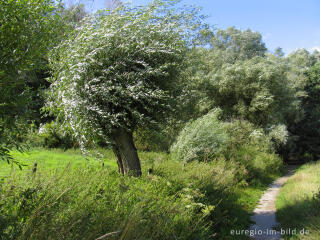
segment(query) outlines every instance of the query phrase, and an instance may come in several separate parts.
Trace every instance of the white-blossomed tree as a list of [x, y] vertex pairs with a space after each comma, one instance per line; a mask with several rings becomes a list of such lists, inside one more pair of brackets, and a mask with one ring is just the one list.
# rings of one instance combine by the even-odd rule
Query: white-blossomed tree
[[141, 167], [133, 139], [133, 132], [136, 127], [163, 121], [173, 108], [181, 80], [179, 76], [184, 64], [185, 57], [190, 48], [192, 39], [201, 28], [201, 16], [197, 16], [197, 9], [192, 9], [179, 11], [175, 6], [176, 1], [155, 1], [147, 6], [135, 8], [125, 5], [111, 11], [103, 11], [86, 19], [70, 38], [55, 49], [50, 60], [50, 64], [53, 70], [52, 84], [48, 96], [47, 109], [63, 121], [64, 125], [70, 125], [75, 135], [83, 148], [88, 140], [103, 139], [106, 143], [110, 143], [117, 158], [119, 173], [137, 176], [141, 175]]

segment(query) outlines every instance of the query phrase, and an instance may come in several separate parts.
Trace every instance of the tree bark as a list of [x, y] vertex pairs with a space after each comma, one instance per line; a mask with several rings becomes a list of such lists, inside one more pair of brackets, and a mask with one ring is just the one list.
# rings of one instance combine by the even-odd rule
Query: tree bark
[[120, 153], [118, 148], [115, 143], [114, 145], [113, 143], [113, 151], [117, 159], [117, 161], [118, 169], [119, 173], [123, 175], [124, 173], [123, 165]]
[[120, 128], [113, 130], [111, 138], [112, 137], [113, 140], [113, 151], [117, 158], [119, 173], [123, 174], [127, 174], [133, 176], [141, 176], [141, 167], [139, 157], [138, 159], [137, 151], [134, 145], [132, 132], [128, 132], [127, 130]]

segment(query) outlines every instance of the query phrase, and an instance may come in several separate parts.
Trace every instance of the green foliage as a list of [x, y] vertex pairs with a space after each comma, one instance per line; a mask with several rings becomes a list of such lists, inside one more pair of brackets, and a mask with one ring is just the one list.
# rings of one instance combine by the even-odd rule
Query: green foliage
[[243, 120], [232, 120], [232, 121], [224, 123], [225, 125], [226, 132], [228, 136], [228, 141], [224, 148], [224, 154], [230, 154], [230, 156], [237, 151], [239, 147], [245, 147], [249, 145], [253, 145], [258, 147], [261, 151], [266, 152], [271, 152], [273, 149], [269, 138], [261, 128], [257, 128], [251, 123], [247, 121]]
[[[228, 72], [230, 75], [226, 76], [223, 84], [217, 77], [225, 74], [224, 70], [231, 70], [232, 67], [238, 68], [244, 62], [256, 57], [264, 58], [266, 54], [266, 49], [260, 34], [250, 30], [242, 31], [232, 27], [225, 30], [219, 29], [213, 33], [210, 43], [210, 49], [201, 47], [193, 48], [188, 55], [188, 64], [183, 76], [187, 80], [184, 84], [185, 95], [181, 101], [182, 103], [183, 119], [187, 118], [187, 120], [194, 119], [208, 112], [213, 108], [220, 107], [225, 112], [225, 107], [221, 102], [229, 104], [229, 96], [221, 96], [223, 90], [231, 90], [238, 85], [238, 79], [240, 80], [239, 84], [242, 85], [242, 81], [248, 81], [239, 76], [229, 77], [235, 73]], [[238, 99], [237, 95], [231, 97], [231, 101], [236, 101], [235, 104], [244, 100]], [[255, 81], [254, 76], [248, 77], [251, 81]], [[250, 63], [247, 63], [247, 66], [242, 68], [248, 68]], [[240, 89], [246, 86], [239, 86]], [[254, 86], [248, 85], [249, 88]], [[252, 65], [256, 64], [251, 62]], [[259, 88], [259, 86], [254, 87]]]
[[51, 0], [31, 1], [19, 1], [1, 1], [0, 6], [0, 44], [1, 48], [0, 59], [0, 87], [1, 85], [0, 112], [2, 117], [8, 117], [12, 114], [27, 112], [26, 104], [29, 98], [28, 91], [25, 84], [27, 78], [26, 73], [31, 70], [42, 68], [44, 62], [44, 58], [49, 48], [55, 40], [56, 35], [54, 31], [56, 19], [53, 13], [53, 3]]
[[305, 49], [299, 49], [291, 53], [287, 56], [287, 60], [291, 65], [296, 67], [297, 68], [304, 70], [314, 65], [316, 61], [317, 60], [315, 56], [311, 54]]
[[234, 122], [235, 119], [241, 119], [253, 124], [251, 132], [255, 129], [265, 135], [272, 148], [286, 156], [286, 151], [296, 151], [293, 145], [297, 142], [296, 125], [305, 121], [305, 110], [303, 106], [303, 100], [307, 94], [306, 84], [307, 80], [304, 72], [316, 61], [316, 55], [312, 55], [305, 51], [298, 51], [286, 57], [274, 55], [267, 53], [260, 34], [249, 31], [241, 31], [234, 28], [230, 28], [226, 30], [217, 30], [211, 42], [211, 48], [195, 48], [188, 55], [188, 67], [183, 75], [187, 80], [184, 88], [186, 93], [182, 99], [182, 115], [184, 120], [194, 120], [206, 114], [214, 108], [219, 108], [223, 111], [221, 116], [224, 121]]
[[169, 147], [169, 141], [168, 137], [162, 129], [144, 128], [138, 128], [134, 133], [134, 139], [135, 145], [138, 150], [147, 151], [168, 151]]
[[224, 63], [230, 63], [234, 62], [238, 60], [243, 60], [250, 59], [256, 56], [260, 56], [262, 57], [266, 54], [267, 49], [262, 41], [262, 35], [258, 32], [253, 32], [249, 29], [243, 31], [239, 30], [234, 27], [231, 27], [225, 30], [218, 29], [214, 35], [211, 40], [211, 46], [215, 52], [222, 55]]
[[[60, 18], [55, 12], [54, 1], [48, 0], [29, 0], [31, 1], [20, 0], [0, 1], [0, 45], [1, 49], [0, 58], [0, 145], [8, 149], [12, 149], [12, 145], [21, 145], [21, 131], [23, 123], [27, 125], [28, 121], [31, 117], [35, 117], [34, 112], [34, 105], [38, 105], [38, 99], [35, 100], [34, 96], [38, 95], [38, 88], [40, 84], [35, 83], [36, 87], [33, 86], [36, 73], [46, 70], [46, 56], [48, 52], [63, 36], [60, 32], [64, 29], [64, 25], [57, 27], [60, 22]], [[6, 128], [6, 131], [1, 130]]]
[[61, 147], [66, 149], [71, 148], [76, 146], [76, 142], [72, 137], [70, 129], [64, 128], [66, 129], [61, 130], [59, 123], [55, 122], [51, 122], [44, 125], [40, 127], [38, 136], [42, 147], [53, 148]]
[[258, 128], [253, 124], [248, 121], [242, 120], [234, 120], [226, 123], [226, 127], [229, 138], [228, 144], [226, 146], [224, 152], [226, 154], [232, 154], [234, 149], [236, 149], [241, 146], [247, 146], [249, 145], [257, 147], [260, 151], [265, 152], [272, 153], [280, 147], [287, 143], [288, 137], [288, 133], [284, 125], [273, 125], [269, 128], [265, 130], [261, 128]]
[[[207, 49], [203, 48], [196, 48], [188, 55], [189, 63], [184, 76], [187, 80], [185, 88], [186, 94], [182, 104], [184, 113], [192, 119], [202, 116], [212, 109], [217, 107], [221, 109], [223, 119], [229, 121], [232, 119], [242, 119], [250, 122], [267, 132], [276, 126], [285, 128], [290, 124], [294, 124], [303, 119], [303, 111], [301, 108], [301, 100], [305, 93], [304, 89], [305, 79], [301, 69], [297, 69], [294, 64], [297, 62], [293, 56], [289, 59], [279, 56], [279, 57], [267, 53], [263, 42], [259, 33], [254, 33], [249, 30], [245, 31], [241, 31], [234, 28], [230, 28], [226, 30], [218, 30], [212, 40], [211, 48]], [[248, 47], [251, 51], [245, 51]]]
[[59, 23], [67, 28], [75, 28], [79, 25], [80, 25], [82, 20], [87, 16], [89, 15], [85, 8], [85, 5], [83, 4], [72, 4], [68, 6], [70, 7], [65, 7], [63, 3], [61, 2], [60, 1], [57, 7], [56, 6], [56, 11], [59, 16], [61, 17], [62, 23]]
[[316, 192], [313, 196], [313, 201], [314, 201], [313, 205], [316, 210], [317, 208], [317, 211], [320, 210], [320, 189], [319, 187], [318, 192]]
[[[221, 158], [207, 163], [195, 161], [185, 164], [171, 160], [169, 155], [161, 152], [138, 152], [145, 168], [153, 168], [153, 174], [136, 178], [120, 177], [116, 172], [116, 160], [111, 150], [101, 149], [94, 156], [99, 157], [99, 161], [93, 157], [88, 157], [86, 162], [80, 150], [58, 150], [35, 149], [23, 153], [16, 151], [11, 153], [13, 157], [28, 166], [21, 171], [4, 163], [0, 163], [0, 168], [4, 170], [0, 175], [1, 182], [0, 187], [0, 234], [3, 239], [24, 239], [31, 235], [36, 239], [60, 238], [65, 239], [93, 239], [106, 233], [124, 229], [124, 239], [172, 239], [172, 236], [179, 239], [208, 239], [209, 234], [215, 234], [222, 239], [230, 239], [230, 229], [241, 228], [245, 229], [250, 225], [249, 211], [253, 209], [265, 187], [270, 183], [245, 185], [243, 181], [246, 177], [247, 172], [239, 163]], [[36, 174], [32, 174], [32, 168], [35, 161], [38, 165]], [[100, 168], [102, 160], [105, 164], [104, 168]]]
[[238, 62], [232, 65], [225, 64], [217, 73], [212, 73], [211, 78], [209, 83], [211, 88], [209, 93], [212, 100], [213, 104], [222, 108], [227, 116], [239, 117], [248, 120], [256, 125], [264, 127], [271, 124], [285, 123], [289, 117], [297, 118], [299, 115], [299, 106], [297, 102], [294, 89], [290, 86], [290, 82], [286, 76], [286, 66], [278, 60], [257, 57], [250, 60]]
[[265, 152], [261, 152], [258, 146], [245, 146], [239, 147], [233, 156], [235, 160], [239, 162], [246, 168], [247, 172], [246, 180], [250, 182], [254, 181], [255, 182], [264, 182], [268, 180], [272, 174], [279, 174], [282, 170], [282, 159], [278, 155], [271, 153]]
[[21, 119], [17, 119], [13, 122], [9, 123], [10, 122], [5, 122], [3, 118], [0, 117], [0, 160], [4, 160], [8, 163], [15, 163], [21, 168], [22, 165], [18, 164], [20, 163], [14, 159], [10, 154], [10, 150], [14, 148], [20, 151], [22, 151], [26, 147], [22, 142], [25, 138], [25, 134], [27, 131], [27, 125]]
[[215, 161], [220, 156], [238, 163], [247, 171], [246, 180], [250, 181], [254, 180], [259, 181], [263, 181], [273, 173], [279, 173], [281, 169], [282, 163], [281, 158], [273, 153], [278, 144], [284, 144], [287, 138], [287, 133], [283, 126], [274, 126], [269, 133], [265, 133], [263, 129], [256, 128], [253, 124], [247, 121], [243, 121], [235, 120], [231, 122], [224, 122], [218, 119], [221, 114], [221, 110], [216, 109], [200, 118], [187, 124], [178, 137], [176, 143], [172, 146], [171, 150], [177, 159], [186, 162], [197, 160], [198, 161]]
[[317, 159], [320, 153], [319, 143], [320, 131], [319, 132], [320, 126], [319, 120], [320, 116], [320, 64], [318, 61], [313, 67], [309, 68], [306, 72], [307, 80], [304, 89], [307, 94], [302, 101], [302, 107], [304, 111], [304, 118], [299, 122], [291, 126], [292, 132], [298, 136], [296, 143], [296, 148], [302, 156], [306, 151], [312, 155], [305, 160]]
[[3, 160], [7, 161], [9, 164], [11, 160], [12, 162], [12, 158], [9, 153], [10, 153], [10, 151], [8, 147], [4, 146], [0, 146], [0, 159]]
[[[39, 128], [34, 122], [28, 125], [24, 123], [20, 123], [20, 129], [17, 129], [13, 139], [7, 138], [14, 133], [2, 133], [6, 138], [6, 145], [4, 144], [2, 145], [6, 147], [7, 156], [10, 156], [10, 149], [21, 149], [19, 150], [27, 149], [31, 147], [59, 148], [68, 149], [78, 147], [77, 143], [74, 139], [71, 134], [71, 130], [67, 128], [62, 129], [56, 121], [52, 121], [45, 124], [41, 124]], [[12, 157], [10, 157], [10, 161], [13, 161]]]
[[83, 142], [87, 139], [94, 139], [98, 136], [106, 141], [110, 140], [109, 135], [115, 128], [124, 128], [132, 131], [136, 126], [163, 120], [163, 115], [167, 114], [178, 86], [178, 78], [187, 48], [186, 33], [188, 26], [184, 23], [183, 16], [188, 18], [188, 24], [192, 24], [196, 20], [192, 13], [185, 13], [181, 15], [172, 13], [171, 1], [156, 1], [147, 7], [131, 8], [125, 5], [111, 12], [103, 13], [87, 18], [77, 30], [75, 34], [57, 48], [52, 55], [50, 62], [53, 69], [52, 83], [49, 94], [47, 108], [55, 115], [64, 119], [63, 123], [71, 125], [76, 138]]
[[51, 22], [55, 18], [52, 18], [53, 9], [53, 2], [50, 0], [39, 0], [19, 1], [2, 1], [0, 9], [1, 13], [1, 29], [0, 42], [3, 47], [1, 53], [0, 61], [1, 70], [5, 71], [4, 75], [16, 74], [20, 71], [29, 70], [37, 67], [38, 62], [42, 60], [42, 54], [46, 52], [51, 41], [53, 41], [52, 37], [53, 25]]
[[[38, 170], [43, 171], [52, 171], [65, 168], [69, 166], [71, 169], [75, 169], [92, 167], [100, 170], [103, 162], [106, 168], [116, 169], [117, 165], [115, 157], [111, 149], [98, 149], [88, 152], [84, 156], [80, 149], [67, 149], [67, 150], [59, 148], [53, 149], [46, 149], [37, 147], [39, 148], [31, 148], [24, 151], [12, 150], [10, 152], [10, 156], [23, 165], [22, 169], [21, 171], [17, 165], [9, 165], [5, 162], [0, 162], [0, 178], [6, 177], [12, 175], [24, 174], [32, 171], [34, 163], [37, 163]], [[143, 161], [147, 161], [149, 159], [159, 159], [166, 158], [166, 155], [161, 153], [145, 152], [140, 152], [139, 154]]]
[[[40, 63], [37, 64], [36, 69], [32, 69], [26, 72], [25, 79], [24, 78], [26, 88], [29, 90], [29, 100], [25, 103], [28, 107], [28, 111], [27, 120], [34, 122], [38, 126], [47, 122], [48, 122], [54, 119], [52, 118], [45, 117], [41, 109], [44, 105], [45, 100], [43, 92], [50, 86], [48, 79], [51, 75], [50, 74], [50, 69], [48, 66], [48, 62], [47, 51], [43, 52], [41, 56], [38, 56], [42, 59]], [[67, 8], [60, 4], [54, 6], [53, 12], [54, 16], [52, 16], [51, 22], [52, 26], [49, 27], [56, 28], [52, 34], [56, 34], [56, 36], [52, 36], [51, 42], [53, 43], [49, 44], [52, 45], [50, 49], [55, 46], [75, 28], [79, 25], [81, 21], [87, 14], [84, 5], [79, 4], [75, 5], [72, 5]]]
[[223, 124], [219, 119], [219, 115], [221, 114], [221, 110], [216, 109], [204, 116], [186, 125], [178, 137], [176, 143], [172, 146], [171, 151], [175, 153], [177, 158], [182, 161], [187, 162], [195, 160], [204, 161], [210, 161], [221, 152], [222, 146], [226, 143], [227, 139], [224, 129]]

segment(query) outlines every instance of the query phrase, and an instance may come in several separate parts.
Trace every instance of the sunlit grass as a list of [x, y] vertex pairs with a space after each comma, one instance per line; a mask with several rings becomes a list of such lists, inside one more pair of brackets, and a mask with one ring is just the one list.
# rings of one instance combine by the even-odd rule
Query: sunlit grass
[[[116, 169], [117, 167], [116, 159], [111, 149], [99, 149], [95, 151], [89, 151], [88, 155], [83, 155], [79, 149], [71, 149], [67, 150], [57, 149], [51, 149], [35, 148], [21, 152], [14, 149], [11, 153], [12, 157], [22, 165], [22, 170], [19, 169], [18, 165], [13, 164], [11, 165], [4, 161], [0, 161], [0, 178], [10, 174], [20, 174], [25, 172], [29, 172], [32, 170], [34, 163], [37, 163], [37, 169], [39, 170], [43, 169], [50, 170], [63, 169], [68, 166], [71, 168], [81, 168], [94, 167], [101, 168], [103, 162], [105, 168]], [[143, 168], [147, 168], [152, 167], [153, 161], [166, 160], [170, 157], [166, 153], [160, 152], [138, 152], [139, 156], [143, 164]]]
[[286, 239], [320, 239], [320, 227], [319, 229], [320, 218], [319, 205], [315, 202], [314, 195], [319, 191], [320, 183], [320, 163], [311, 163], [303, 166], [293, 175], [281, 189], [278, 197], [276, 201], [277, 214], [277, 218], [283, 229], [297, 229], [297, 233], [304, 229], [310, 231], [310, 234], [306, 235], [302, 235], [298, 234], [290, 236], [286, 236]]
[[[18, 167], [9, 165], [5, 162], [0, 162], [0, 177], [10, 176], [10, 180], [19, 177], [25, 177], [29, 179], [31, 175], [34, 162], [38, 164], [38, 171], [39, 175], [47, 174], [52, 175], [65, 173], [74, 175], [74, 181], [77, 182], [77, 178], [86, 170], [95, 172], [97, 170], [102, 169], [102, 163], [103, 161], [105, 170], [117, 170], [116, 159], [111, 149], [100, 149], [89, 156], [82, 155], [81, 151], [77, 149], [73, 149], [65, 151], [60, 149], [47, 149], [38, 148], [23, 152], [12, 151], [12, 156], [24, 166], [21, 172]], [[249, 184], [240, 185], [232, 190], [233, 192], [226, 196], [229, 200], [223, 198], [218, 192], [214, 195], [219, 194], [213, 200], [214, 205], [218, 202], [223, 201], [219, 205], [220, 208], [225, 210], [220, 217], [229, 219], [227, 225], [224, 224], [220, 226], [220, 233], [228, 239], [229, 235], [229, 229], [247, 229], [250, 224], [250, 215], [257, 204], [261, 195], [268, 186], [278, 175], [270, 176], [267, 182], [254, 181]], [[144, 179], [148, 168], [155, 168], [155, 174], [171, 180], [176, 189], [176, 182], [187, 182], [191, 187], [197, 179], [190, 178], [189, 173], [192, 168], [181, 171], [184, 167], [182, 163], [174, 161], [169, 154], [162, 152], [138, 152], [142, 164], [143, 175], [142, 180]], [[215, 175], [224, 176], [216, 179], [215, 184], [230, 185], [224, 182], [231, 181], [233, 177], [229, 176], [223, 167], [215, 167]], [[205, 177], [208, 173], [200, 168], [200, 164], [194, 164], [197, 169], [198, 173], [201, 178]], [[241, 239], [247, 239], [244, 235]], [[156, 181], [159, 178], [155, 177]]]
[[34, 163], [37, 163], [38, 170], [45, 169], [62, 169], [69, 165], [72, 168], [82, 168], [91, 166], [98, 167], [102, 167], [102, 161], [107, 166], [114, 168], [117, 166], [113, 153], [109, 150], [104, 151], [102, 156], [100, 158], [92, 156], [83, 156], [80, 150], [66, 150], [66, 151], [59, 149], [44, 149], [38, 148], [22, 152], [15, 150], [11, 152], [12, 157], [22, 165], [22, 171], [15, 164], [11, 165], [6, 162], [2, 161], [0, 163], [0, 176], [4, 176], [10, 174], [29, 171], [31, 171], [33, 167]]

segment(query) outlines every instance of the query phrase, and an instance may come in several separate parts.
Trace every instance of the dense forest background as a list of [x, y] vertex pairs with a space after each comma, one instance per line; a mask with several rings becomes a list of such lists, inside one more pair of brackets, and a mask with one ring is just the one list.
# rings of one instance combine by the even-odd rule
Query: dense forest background
[[[283, 163], [300, 163], [318, 160], [320, 151], [320, 52], [301, 49], [285, 55], [279, 47], [274, 52], [267, 49], [260, 33], [236, 28], [218, 29], [209, 26], [196, 8], [191, 7], [179, 9], [174, 1], [155, 1], [147, 6], [133, 8], [120, 2], [111, 7], [93, 14], [86, 11], [84, 5], [74, 5], [67, 8], [50, 0], [0, 1], [0, 159], [23, 168], [23, 164], [12, 155], [12, 151], [38, 147], [70, 149], [80, 149], [88, 156], [96, 149], [111, 149], [115, 156], [119, 173], [140, 176], [147, 173], [158, 175], [161, 187], [151, 186], [148, 200], [164, 211], [167, 218], [176, 221], [171, 228], [166, 225], [166, 235], [160, 231], [165, 221], [157, 218], [157, 232], [147, 224], [136, 237], [133, 228], [127, 228], [129, 239], [138, 239], [140, 235], [151, 234], [157, 240], [180, 233], [180, 239], [200, 239], [217, 232], [223, 235], [226, 227], [234, 225], [224, 211], [235, 204], [229, 195], [234, 186], [248, 186], [269, 181], [272, 175], [280, 174]], [[0, 229], [5, 236], [30, 236], [32, 221], [29, 210], [23, 210], [24, 218], [19, 226], [12, 227], [20, 217], [7, 219], [7, 225]], [[134, 199], [139, 199], [138, 193], [131, 189], [126, 192], [126, 186], [145, 184], [129, 178], [122, 183], [113, 176], [104, 176], [110, 187], [115, 184], [123, 190], [113, 190], [128, 194], [127, 209], [134, 209]], [[157, 203], [150, 199], [158, 194], [168, 201], [184, 201], [197, 215], [189, 215], [187, 211], [178, 221], [166, 207], [165, 201]], [[116, 225], [129, 226], [135, 218], [150, 214], [137, 212], [124, 220], [120, 216], [130, 216], [123, 208], [121, 213], [107, 229], [114, 230]], [[154, 160], [140, 158], [136, 150], [170, 155], [170, 161], [158, 163]], [[106, 230], [95, 222], [90, 230], [95, 237]], [[33, 235], [45, 236], [45, 229], [40, 227]], [[91, 175], [84, 173], [79, 182], [89, 181]], [[193, 226], [195, 219], [201, 219], [207, 223]], [[179, 200], [169, 197], [180, 191]], [[47, 204], [48, 211], [54, 211], [54, 205]], [[180, 229], [178, 225], [184, 221], [185, 227]], [[183, 210], [177, 207], [176, 212], [182, 214]], [[1, 204], [12, 206], [10, 201]], [[28, 226], [22, 224], [29, 218]], [[211, 230], [213, 225], [221, 230]], [[93, 236], [82, 233], [84, 238]], [[218, 203], [221, 199], [226, 199], [224, 203]]]
[[[187, 122], [191, 122], [219, 109], [219, 121], [231, 123], [247, 124], [253, 129], [269, 138], [276, 152], [280, 154], [287, 160], [290, 154], [299, 155], [299, 159], [312, 160], [319, 154], [319, 125], [318, 92], [319, 60], [320, 54], [317, 50], [311, 53], [304, 49], [300, 49], [285, 56], [280, 47], [273, 52], [267, 50], [260, 33], [249, 30], [242, 31], [231, 27], [227, 29], [216, 29], [199, 22], [201, 17], [196, 15], [196, 9], [192, 9], [189, 14], [188, 24], [180, 22], [176, 24], [194, 30], [187, 41], [193, 41], [183, 53], [183, 59], [179, 60], [183, 67], [178, 77], [172, 76], [166, 80], [166, 90], [172, 91], [170, 97], [175, 99], [175, 103], [170, 102], [171, 114], [163, 114], [159, 103], [155, 108], [155, 113], [150, 114], [158, 117], [156, 124], [143, 125], [137, 122], [131, 126], [138, 149], [147, 150], [168, 151]], [[39, 5], [31, 1], [26, 3], [10, 2], [2, 4], [1, 43], [3, 49], [1, 59], [1, 129], [2, 157], [13, 144], [19, 146], [34, 134], [38, 136], [37, 144], [49, 147], [61, 147], [68, 148], [78, 146], [80, 137], [75, 135], [70, 126], [64, 122], [64, 129], [59, 128], [61, 123], [57, 113], [48, 114], [45, 107], [45, 94], [55, 80], [54, 65], [48, 64], [58, 46], [71, 39], [79, 32], [83, 32], [91, 17], [83, 5], [70, 6], [67, 10], [62, 4], [52, 7], [49, 0]], [[104, 146], [110, 141], [91, 139], [88, 144]], [[107, 13], [113, 19], [129, 10], [122, 10], [125, 12]], [[177, 14], [181, 21], [187, 16]], [[68, 64], [72, 59], [67, 59], [63, 64]], [[107, 39], [120, 42], [126, 40]], [[121, 54], [115, 51], [111, 54]], [[80, 62], [84, 59], [74, 59]], [[32, 8], [34, 3], [38, 7]], [[145, 113], [144, 118], [149, 118]]]

